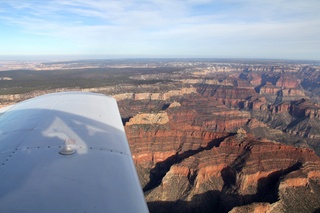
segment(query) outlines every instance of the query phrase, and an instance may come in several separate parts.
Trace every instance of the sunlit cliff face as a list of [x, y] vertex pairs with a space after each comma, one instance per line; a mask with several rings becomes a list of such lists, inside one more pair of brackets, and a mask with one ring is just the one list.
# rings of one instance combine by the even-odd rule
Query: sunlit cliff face
[[[212, 69], [208, 66], [195, 70], [147, 74], [131, 72], [130, 83], [100, 87], [84, 88], [79, 90], [109, 94], [116, 98], [139, 177], [151, 212], [181, 211], [186, 212], [198, 211], [202, 212], [255, 211], [278, 212], [290, 211], [312, 212], [320, 207], [319, 199], [320, 193], [319, 158], [313, 150], [319, 154], [320, 108], [317, 102], [319, 96], [317, 79], [320, 75], [320, 71], [310, 67], [296, 66], [292, 68], [271, 67], [263, 65], [249, 68], [244, 65], [233, 65], [234, 67]], [[5, 105], [50, 91], [37, 91], [29, 93], [0, 96], [1, 104]], [[140, 84], [133, 84], [137, 79]], [[61, 88], [58, 90], [68, 90], [68, 88]]]

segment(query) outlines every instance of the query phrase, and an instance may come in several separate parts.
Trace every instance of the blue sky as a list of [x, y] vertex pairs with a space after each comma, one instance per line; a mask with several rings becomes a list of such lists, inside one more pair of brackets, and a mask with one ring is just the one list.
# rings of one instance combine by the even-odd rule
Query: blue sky
[[190, 57], [247, 58], [302, 59], [320, 60], [320, 0], [138, 0], [27, 0], [23, 1], [13, 0], [0, 1], [0, 55], [25, 55], [31, 57], [35, 55], [78, 55], [116, 57]]

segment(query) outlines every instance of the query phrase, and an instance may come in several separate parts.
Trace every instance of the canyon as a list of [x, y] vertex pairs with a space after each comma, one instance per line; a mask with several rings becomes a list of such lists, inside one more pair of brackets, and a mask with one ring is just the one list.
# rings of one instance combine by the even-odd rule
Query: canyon
[[[301, 63], [234, 63], [193, 62], [187, 65], [183, 63], [177, 70], [172, 61], [163, 71], [150, 69], [142, 71], [126, 72], [130, 80], [123, 83], [115, 81], [113, 85], [106, 85], [94, 87], [66, 87], [0, 95], [1, 108], [39, 95], [53, 92], [70, 91], [96, 92], [113, 96], [117, 101], [134, 161], [150, 212], [320, 212], [320, 102], [320, 66]], [[15, 80], [15, 76], [10, 76], [10, 72], [3, 72], [4, 76], [12, 78], [11, 82]]]

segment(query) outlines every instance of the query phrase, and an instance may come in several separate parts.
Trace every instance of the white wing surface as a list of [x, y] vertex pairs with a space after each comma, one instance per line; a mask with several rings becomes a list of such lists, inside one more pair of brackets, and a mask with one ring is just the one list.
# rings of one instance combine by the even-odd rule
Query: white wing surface
[[0, 212], [148, 212], [148, 211], [135, 169], [117, 105], [115, 99], [100, 94], [76, 92], [56, 93], [42, 96], [19, 103], [4, 112], [0, 117]]

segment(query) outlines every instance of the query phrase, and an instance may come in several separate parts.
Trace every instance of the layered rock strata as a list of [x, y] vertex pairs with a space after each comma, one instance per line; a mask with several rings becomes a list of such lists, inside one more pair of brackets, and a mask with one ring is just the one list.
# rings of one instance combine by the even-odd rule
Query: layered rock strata
[[256, 65], [243, 65], [229, 64], [186, 69], [179, 73], [174, 73], [132, 74], [131, 79], [143, 80], [164, 79], [163, 83], [145, 84], [121, 84], [114, 86], [95, 88], [68, 88], [46, 91], [38, 91], [31, 93], [0, 96], [0, 104], [6, 105], [45, 93], [63, 91], [77, 90], [102, 93], [113, 96], [117, 99], [129, 143], [147, 201], [151, 212], [313, 212], [319, 210], [320, 184], [320, 160], [310, 148], [320, 152], [320, 130], [319, 103], [316, 98], [320, 96], [320, 71], [310, 66]]
[[[150, 211], [155, 212], [166, 212], [168, 207], [171, 211], [186, 212], [227, 212], [233, 209], [235, 212], [254, 211], [277, 212], [313, 212], [319, 207], [320, 203], [318, 198], [320, 188], [317, 184], [320, 180], [320, 175], [319, 171], [320, 167], [319, 157], [314, 154], [312, 150], [306, 149], [300, 149], [275, 143], [257, 141], [245, 135], [238, 135], [227, 138], [218, 146], [208, 150], [204, 150], [186, 158], [180, 162], [171, 166], [169, 170], [162, 179], [161, 184], [150, 190], [145, 194], [149, 204]], [[294, 193], [303, 193], [303, 198], [298, 194]]]

